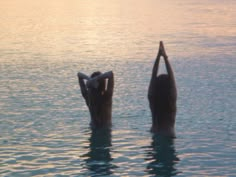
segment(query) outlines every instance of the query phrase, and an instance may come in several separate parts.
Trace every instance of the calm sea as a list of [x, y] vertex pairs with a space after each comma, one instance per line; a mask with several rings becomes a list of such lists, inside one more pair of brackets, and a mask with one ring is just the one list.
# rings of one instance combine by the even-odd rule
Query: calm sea
[[[137, 176], [236, 176], [236, 40], [236, 0], [231, 0], [161, 0], [42, 0], [38, 1], [22, 0], [1, 0], [0, 6], [0, 176]], [[149, 132], [151, 125], [151, 117], [147, 97], [147, 90], [160, 39], [164, 41], [165, 47], [175, 74], [178, 90], [176, 125], [176, 139], [154, 136]], [[113, 70], [115, 77], [115, 87], [113, 101], [113, 126], [111, 131], [91, 131], [89, 127], [89, 113], [79, 89], [76, 75], [78, 71], [89, 74], [98, 70], [103, 72]]]

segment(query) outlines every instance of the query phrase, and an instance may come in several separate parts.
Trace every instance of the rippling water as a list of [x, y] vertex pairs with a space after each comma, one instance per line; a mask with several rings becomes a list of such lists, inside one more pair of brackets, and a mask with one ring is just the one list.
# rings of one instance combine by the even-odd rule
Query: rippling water
[[[89, 1], [77, 0], [45, 1], [10, 0], [0, 2], [0, 121], [0, 176], [156, 176], [236, 176], [236, 154], [236, 122], [235, 118], [236, 112], [236, 57], [236, 4], [234, 0], [220, 1], [216, 0], [196, 1], [198, 0], [155, 1], [113, 0]], [[146, 96], [152, 67], [160, 40], [163, 40], [175, 73], [178, 90], [178, 111], [176, 119], [177, 139], [153, 136], [149, 131], [151, 124], [151, 117]], [[89, 113], [79, 89], [76, 74], [79, 70], [88, 74], [96, 70], [107, 71], [112, 69], [115, 74], [115, 88], [113, 100], [113, 127], [111, 131], [105, 130], [92, 132], [89, 127]]]

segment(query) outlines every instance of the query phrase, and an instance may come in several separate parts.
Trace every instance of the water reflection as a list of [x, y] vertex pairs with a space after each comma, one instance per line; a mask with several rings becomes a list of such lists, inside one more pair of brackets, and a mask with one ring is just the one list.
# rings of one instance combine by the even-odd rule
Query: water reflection
[[172, 138], [162, 136], [158, 136], [154, 135], [152, 138], [152, 141], [150, 146], [146, 147], [147, 149], [146, 154], [147, 158], [144, 160], [148, 161], [148, 163], [146, 168], [148, 173], [152, 175], [161, 176], [173, 176], [179, 173], [175, 167], [176, 164], [178, 163], [179, 159], [176, 154], [176, 152], [174, 144], [174, 139]]
[[89, 139], [89, 151], [88, 153], [84, 155], [86, 164], [86, 167], [89, 171], [89, 173], [93, 173], [92, 174], [97, 176], [104, 175], [108, 175], [112, 174], [112, 170], [111, 169], [115, 167], [111, 162], [113, 160], [110, 153], [110, 149], [112, 145], [111, 142], [111, 130], [109, 129], [101, 129], [97, 130], [93, 129], [95, 130], [91, 130], [91, 136]]

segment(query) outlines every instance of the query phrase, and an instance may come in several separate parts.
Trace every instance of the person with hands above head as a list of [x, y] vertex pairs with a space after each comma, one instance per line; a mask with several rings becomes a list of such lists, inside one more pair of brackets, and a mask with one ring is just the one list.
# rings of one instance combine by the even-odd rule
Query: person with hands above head
[[99, 70], [96, 72], [92, 73], [91, 77], [88, 76], [80, 72], [78, 74], [79, 83], [82, 95], [85, 100], [87, 106], [88, 106], [91, 118], [91, 120], [90, 124], [92, 128], [108, 128], [111, 126], [112, 122], [112, 100], [114, 84], [114, 79], [113, 72], [111, 71], [102, 74]]
[[[152, 74], [148, 91], [148, 98], [152, 116], [152, 123], [151, 132], [167, 136], [175, 137], [175, 126], [176, 108], [177, 92], [175, 80], [173, 72], [164, 48], [163, 42], [161, 40], [158, 53], [156, 60], [153, 67]], [[167, 74], [163, 74], [159, 75], [158, 74], [159, 63], [162, 56], [164, 59], [165, 64], [167, 72]]]

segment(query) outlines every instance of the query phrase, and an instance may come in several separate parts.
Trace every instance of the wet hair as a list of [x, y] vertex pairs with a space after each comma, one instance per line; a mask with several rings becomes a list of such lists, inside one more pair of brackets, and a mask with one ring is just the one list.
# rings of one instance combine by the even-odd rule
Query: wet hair
[[[99, 83], [98, 88], [95, 89], [95, 88], [92, 89], [94, 93], [95, 92], [100, 93], [101, 94], [104, 90], [105, 92], [105, 80], [103, 79], [98, 81]], [[91, 75], [91, 78], [93, 78], [97, 76], [103, 74], [99, 71], [95, 71], [97, 72], [93, 72]]]
[[166, 95], [170, 93], [168, 92], [170, 88], [170, 79], [168, 75], [166, 74], [162, 74], [158, 76], [156, 80], [156, 84], [155, 82], [157, 90], [162, 94]]
[[95, 71], [97, 72], [93, 72], [91, 75], [91, 78], [93, 78], [97, 76], [103, 74], [99, 71]]

